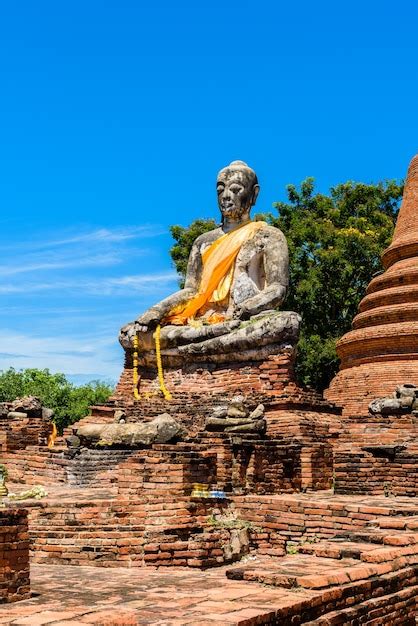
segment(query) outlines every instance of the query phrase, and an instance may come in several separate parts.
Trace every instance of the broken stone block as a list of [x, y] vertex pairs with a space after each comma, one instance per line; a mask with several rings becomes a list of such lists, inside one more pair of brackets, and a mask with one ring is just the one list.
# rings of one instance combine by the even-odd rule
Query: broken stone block
[[145, 423], [123, 423], [101, 424], [88, 424], [77, 429], [76, 433], [80, 440], [82, 445], [88, 447], [104, 447], [139, 448], [150, 445], [154, 443], [165, 443], [183, 437], [186, 431], [173, 417], [166, 413], [158, 416], [152, 421]]
[[267, 425], [266, 420], [262, 419], [263, 420], [251, 420], [244, 424], [234, 426], [226, 427], [225, 432], [253, 433], [264, 434], [266, 431]]
[[10, 410], [14, 411], [27, 413], [29, 417], [42, 417], [42, 405], [40, 399], [34, 396], [25, 396], [17, 399], [10, 404]]
[[255, 420], [263, 417], [264, 416], [265, 408], [263, 404], [260, 404], [250, 413], [249, 418]]
[[239, 394], [238, 396], [234, 396], [231, 400], [227, 409], [227, 416], [234, 418], [243, 418], [248, 416], [248, 411], [245, 406], [244, 401], [245, 403], [245, 398]]
[[7, 415], [8, 418], [13, 419], [24, 419], [28, 417], [27, 413], [26, 412], [16, 411], [10, 411]]
[[412, 384], [404, 384], [397, 387], [393, 397], [388, 397], [378, 398], [372, 401], [369, 405], [369, 411], [371, 414], [394, 415], [401, 415], [410, 413], [418, 408], [418, 387]]
[[55, 411], [52, 409], [44, 407], [42, 407], [42, 418], [47, 421], [50, 421], [55, 414]]

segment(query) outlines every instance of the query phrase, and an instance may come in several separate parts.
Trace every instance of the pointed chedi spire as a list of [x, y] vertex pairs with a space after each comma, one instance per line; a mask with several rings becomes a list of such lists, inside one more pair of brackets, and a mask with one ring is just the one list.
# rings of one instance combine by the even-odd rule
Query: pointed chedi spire
[[383, 253], [382, 260], [385, 271], [370, 282], [365, 295], [359, 306], [359, 312], [353, 320], [353, 330], [342, 337], [337, 344], [337, 351], [341, 361], [340, 371], [331, 383], [325, 394], [326, 398], [342, 406], [345, 414], [358, 415], [367, 414], [368, 404], [377, 397], [391, 395], [398, 384], [411, 383], [418, 384], [418, 155], [411, 160], [405, 185], [403, 198], [391, 244]]
[[398, 217], [391, 245], [387, 248], [383, 254], [382, 259], [383, 264], [386, 269], [398, 260], [418, 256], [418, 154], [412, 160], [409, 167], [405, 185], [402, 203]]

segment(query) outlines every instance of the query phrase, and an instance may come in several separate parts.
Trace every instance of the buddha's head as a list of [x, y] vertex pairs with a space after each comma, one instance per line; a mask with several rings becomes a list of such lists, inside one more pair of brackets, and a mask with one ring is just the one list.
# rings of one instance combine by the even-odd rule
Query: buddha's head
[[217, 187], [218, 203], [222, 216], [223, 220], [226, 218], [231, 220], [242, 221], [249, 219], [251, 207], [255, 204], [259, 191], [259, 187], [257, 177], [254, 171], [247, 164], [242, 161], [234, 161], [220, 171], [217, 178]]

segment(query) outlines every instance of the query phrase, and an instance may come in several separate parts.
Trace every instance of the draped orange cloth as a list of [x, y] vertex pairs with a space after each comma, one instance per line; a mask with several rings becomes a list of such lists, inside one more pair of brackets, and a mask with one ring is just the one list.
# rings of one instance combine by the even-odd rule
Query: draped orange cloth
[[[197, 317], [202, 316], [210, 303], [218, 303], [226, 299], [230, 291], [233, 278], [235, 260], [243, 244], [252, 238], [257, 231], [264, 226], [264, 222], [249, 222], [222, 236], [211, 244], [201, 255], [203, 267], [198, 293], [187, 301], [173, 308], [164, 319], [164, 324], [185, 325]], [[204, 321], [214, 323], [224, 320], [224, 316], [218, 313], [214, 313]]]

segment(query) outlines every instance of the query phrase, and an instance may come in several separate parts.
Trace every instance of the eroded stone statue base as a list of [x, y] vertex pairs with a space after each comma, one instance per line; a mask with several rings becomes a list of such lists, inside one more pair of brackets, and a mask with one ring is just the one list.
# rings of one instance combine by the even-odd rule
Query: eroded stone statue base
[[[284, 348], [295, 346], [298, 340], [301, 318], [299, 314], [290, 311], [267, 311], [252, 317], [248, 321], [232, 320], [198, 327], [169, 325], [162, 328], [160, 336], [161, 353], [164, 365], [170, 367], [183, 366], [192, 363], [224, 363], [252, 361], [262, 361], [271, 355], [280, 353]], [[156, 356], [154, 332], [139, 333], [139, 361], [141, 365], [152, 366], [156, 364]], [[134, 325], [126, 329], [124, 348], [129, 362], [132, 358], [133, 347]]]

